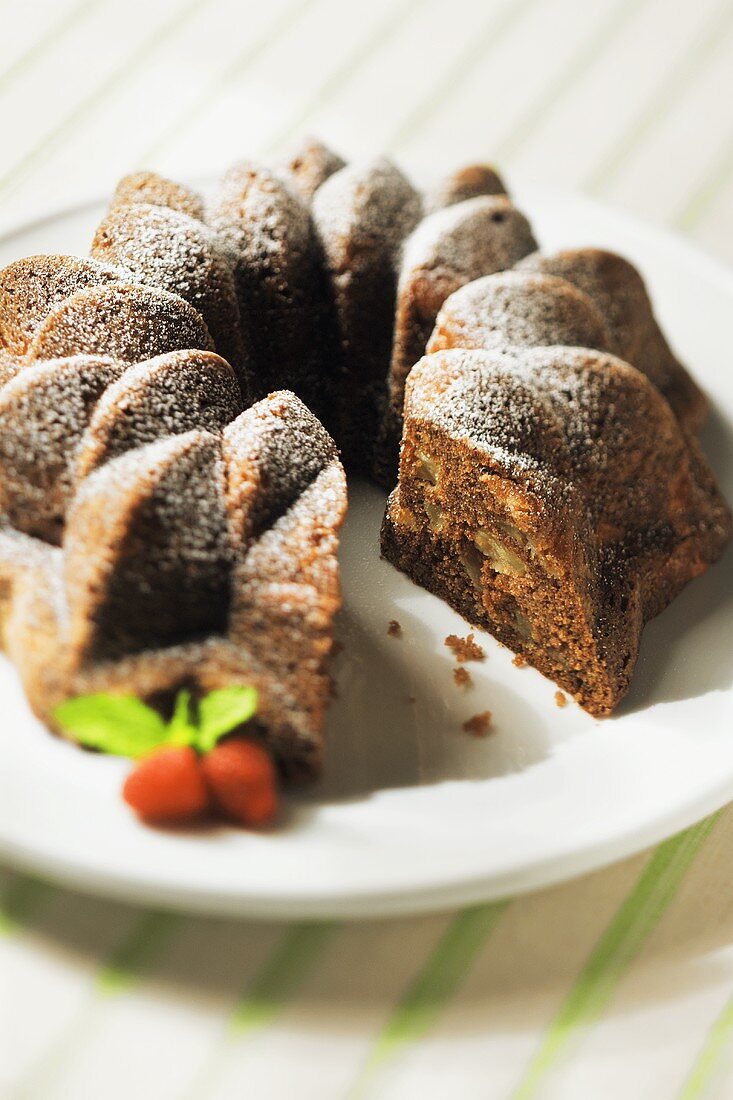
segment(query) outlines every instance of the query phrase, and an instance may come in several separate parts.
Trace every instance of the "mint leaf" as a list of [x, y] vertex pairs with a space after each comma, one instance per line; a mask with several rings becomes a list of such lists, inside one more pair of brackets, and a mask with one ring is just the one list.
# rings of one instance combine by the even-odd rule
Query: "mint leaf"
[[197, 732], [195, 722], [192, 717], [191, 704], [192, 699], [191, 692], [181, 688], [176, 697], [173, 714], [167, 729], [166, 742], [175, 745], [182, 745], [186, 746], [195, 744]]
[[235, 686], [211, 691], [200, 700], [198, 708], [198, 730], [195, 745], [202, 754], [211, 750], [222, 736], [249, 720], [256, 711], [258, 701], [256, 690], [250, 686]]
[[150, 751], [167, 740], [166, 725], [159, 714], [136, 697], [101, 693], [79, 697], [65, 701], [54, 709], [54, 716], [64, 731], [85, 746], [111, 754], [136, 758]]

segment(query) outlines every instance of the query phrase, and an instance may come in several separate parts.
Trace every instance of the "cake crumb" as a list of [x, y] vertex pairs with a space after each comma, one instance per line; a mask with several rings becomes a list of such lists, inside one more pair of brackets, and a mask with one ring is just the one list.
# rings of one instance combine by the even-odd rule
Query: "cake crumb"
[[342, 653], [345, 647], [343, 642], [337, 639], [332, 643], [331, 654], [333, 658], [335, 658]]
[[444, 640], [444, 644], [453, 651], [457, 662], [462, 663], [474, 660], [479, 661], [485, 659], [485, 652], [483, 648], [475, 642], [473, 633], [470, 633], [465, 639], [452, 634], [447, 636]]
[[388, 626], [387, 632], [389, 636], [396, 637], [402, 637], [402, 626], [398, 621], [393, 619], [389, 621]]
[[453, 677], [457, 686], [462, 687], [471, 687], [473, 682], [469, 671], [463, 667], [457, 667], [453, 669]]
[[527, 663], [526, 659], [520, 654], [515, 654], [512, 663], [515, 667], [520, 668], [526, 667]]
[[565, 707], [567, 704], [567, 698], [561, 691], [557, 691], [554, 696], [556, 705], [561, 708]]
[[466, 732], [477, 738], [482, 738], [487, 736], [490, 731], [492, 723], [492, 714], [489, 710], [476, 714], [469, 719], [463, 724], [462, 729]]

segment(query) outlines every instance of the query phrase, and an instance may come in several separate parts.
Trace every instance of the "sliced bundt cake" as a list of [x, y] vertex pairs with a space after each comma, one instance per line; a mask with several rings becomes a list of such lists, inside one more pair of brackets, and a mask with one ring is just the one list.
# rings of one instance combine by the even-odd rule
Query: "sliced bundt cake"
[[545, 256], [494, 169], [475, 164], [451, 173], [424, 195], [387, 159], [349, 165], [320, 142], [309, 138], [272, 170], [246, 162], [229, 169], [209, 197], [148, 171], [123, 178], [94, 237], [91, 257], [32, 256], [0, 271], [0, 625], [36, 712], [52, 725], [54, 706], [73, 695], [97, 692], [132, 693], [165, 709], [181, 687], [199, 693], [231, 684], [252, 684], [260, 695], [257, 721], [285, 771], [295, 776], [317, 772], [329, 685], [327, 667], [339, 594], [336, 547], [345, 507], [345, 485], [337, 444], [350, 471], [394, 485], [383, 530], [383, 553], [400, 568], [526, 656], [597, 714], [608, 713], [628, 686], [643, 623], [718, 555], [730, 532], [730, 518], [699, 449], [688, 435], [704, 418], [705, 400], [660, 333], [642, 278], [625, 259], [592, 248]]
[[611, 355], [582, 348], [543, 347], [505, 353], [475, 350], [440, 351], [425, 357], [408, 378], [399, 483], [391, 497], [382, 532], [382, 551], [392, 563], [448, 602], [472, 622], [487, 629], [567, 690], [593, 715], [609, 714], [628, 688], [644, 623], [664, 608], [682, 587], [718, 558], [731, 534], [731, 518], [698, 445], [680, 426], [665, 399], [641, 372]]

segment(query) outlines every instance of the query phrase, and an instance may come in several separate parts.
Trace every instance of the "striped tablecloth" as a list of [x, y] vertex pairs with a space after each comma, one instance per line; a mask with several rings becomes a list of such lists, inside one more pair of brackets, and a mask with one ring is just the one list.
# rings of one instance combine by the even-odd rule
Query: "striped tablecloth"
[[[729, 810], [635, 859], [541, 894], [440, 916], [382, 923], [275, 925], [189, 918], [92, 900], [3, 871], [0, 905], [0, 1096], [44, 1100], [221, 1100], [247, 1097], [310, 1100], [540, 1097], [567, 1100], [733, 1097], [733, 813]], [[729, 262], [733, 257], [733, 3], [729, 0], [392, 0], [164, 0], [0, 0], [0, 231], [48, 210], [110, 189], [120, 174], [140, 165], [186, 175], [212, 172], [239, 155], [273, 154], [304, 130], [319, 133], [347, 155], [386, 149], [417, 174], [470, 157], [496, 159], [508, 177], [581, 189], [680, 231]]]

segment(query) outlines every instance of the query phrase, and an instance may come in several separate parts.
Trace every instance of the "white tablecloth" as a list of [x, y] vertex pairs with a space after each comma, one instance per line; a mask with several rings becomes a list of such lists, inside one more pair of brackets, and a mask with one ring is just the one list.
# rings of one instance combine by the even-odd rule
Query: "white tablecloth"
[[[309, 1100], [543, 1097], [555, 1100], [733, 1097], [733, 814], [728, 810], [647, 854], [541, 894], [446, 915], [382, 923], [266, 925], [178, 917], [90, 899], [41, 884], [7, 870], [0, 879], [0, 1096], [31, 1100], [220, 1100], [247, 1097]], [[104, 0], [0, 0], [0, 230], [109, 189], [120, 174], [140, 165], [183, 176], [209, 174], [239, 155], [270, 155], [302, 131], [317, 132], [346, 155], [386, 150], [419, 175], [464, 159], [495, 159], [508, 178], [581, 189], [689, 236], [725, 261], [733, 259], [733, 8], [731, 0], [374, 0], [365, 5], [341, 0], [130, 0], [125, 4]]]

